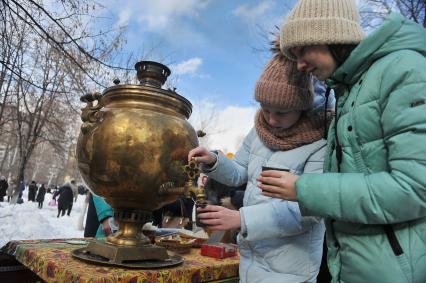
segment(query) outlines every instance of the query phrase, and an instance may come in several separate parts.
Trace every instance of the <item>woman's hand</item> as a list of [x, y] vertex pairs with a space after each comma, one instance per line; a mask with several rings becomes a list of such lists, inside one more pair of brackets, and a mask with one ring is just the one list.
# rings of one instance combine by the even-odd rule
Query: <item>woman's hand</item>
[[260, 177], [256, 180], [261, 183], [257, 185], [262, 191], [262, 195], [274, 198], [279, 198], [285, 200], [293, 201], [297, 201], [297, 193], [295, 183], [299, 177], [288, 172], [273, 170], [262, 171]]
[[212, 205], [208, 205], [204, 208], [197, 208], [197, 218], [199, 218], [200, 222], [208, 226], [206, 228], [213, 231], [216, 230], [222, 230], [238, 229], [241, 227], [240, 212], [235, 210], [231, 210], [221, 206]]
[[203, 163], [206, 165], [213, 165], [216, 161], [217, 160], [216, 155], [205, 148], [203, 147], [196, 147], [189, 152], [188, 156], [188, 160], [194, 159], [196, 163]]

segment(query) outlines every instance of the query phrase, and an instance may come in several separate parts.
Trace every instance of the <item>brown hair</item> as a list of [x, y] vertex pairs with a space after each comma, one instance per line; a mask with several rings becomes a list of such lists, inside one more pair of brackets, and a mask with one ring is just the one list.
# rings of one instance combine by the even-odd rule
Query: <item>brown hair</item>
[[328, 45], [328, 47], [333, 58], [336, 62], [338, 67], [342, 65], [350, 55], [353, 50], [357, 47], [357, 44], [330, 44], [332, 45]]

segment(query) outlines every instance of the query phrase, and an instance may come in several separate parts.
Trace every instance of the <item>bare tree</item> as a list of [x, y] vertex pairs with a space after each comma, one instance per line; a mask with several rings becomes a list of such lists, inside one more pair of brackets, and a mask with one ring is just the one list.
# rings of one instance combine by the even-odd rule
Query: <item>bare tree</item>
[[393, 11], [396, 11], [400, 13], [404, 16], [412, 20], [426, 28], [426, 0], [362, 0], [361, 3], [361, 15], [364, 26], [370, 27], [374, 27], [378, 25], [382, 21], [379, 21], [383, 19]]
[[1, 33], [0, 44], [0, 61], [1, 65], [0, 72], [0, 97], [1, 101], [0, 108], [0, 136], [2, 136], [3, 128], [4, 124], [8, 122], [7, 120], [8, 116], [4, 116], [5, 110], [10, 103], [10, 95], [9, 91], [13, 85], [13, 73], [16, 68], [17, 61], [23, 49], [24, 39], [28, 34], [26, 31], [26, 25], [16, 26], [15, 23], [6, 10], [0, 10], [1, 21], [0, 22]]
[[[131, 54], [126, 58], [117, 54], [123, 43], [123, 29], [104, 28], [94, 31], [93, 25], [98, 19], [96, 15], [103, 6], [92, 0], [54, 0], [50, 1], [36, 0], [0, 0], [0, 163], [0, 171], [9, 173], [15, 184], [29, 178], [39, 178], [38, 172], [47, 172], [43, 178], [48, 182], [58, 183], [67, 165], [76, 141], [80, 109], [79, 97], [89, 92], [110, 86], [113, 79], [117, 77], [123, 82], [135, 83], [134, 63], [152, 53], [159, 45], [155, 46], [150, 50]], [[53, 163], [45, 166], [46, 159]]]
[[[26, 171], [32, 160], [36, 163], [42, 160], [39, 155], [33, 155], [38, 149], [42, 152], [47, 147], [53, 150], [58, 158], [53, 158], [65, 162], [66, 155], [76, 138], [74, 126], [78, 116], [79, 97], [95, 88], [104, 87], [110, 79], [109, 72], [114, 71], [127, 72], [128, 68], [115, 66], [113, 62], [115, 57], [114, 52], [119, 49], [122, 43], [121, 30], [102, 30], [93, 33], [90, 22], [95, 21], [96, 10], [102, 8], [101, 4], [86, 0], [52, 1], [51, 6], [46, 6], [42, 0], [0, 0], [0, 137], [1, 173], [6, 169], [11, 173], [16, 184], [27, 176], [37, 176], [36, 172], [29, 175]], [[57, 171], [61, 166], [54, 165]], [[54, 171], [48, 170], [53, 175]]]
[[[90, 32], [87, 22], [92, 19], [97, 9], [103, 8], [99, 3], [87, 0], [71, 0], [67, 1], [57, 0], [52, 2], [50, 7], [45, 6], [43, 1], [39, 0], [1, 0], [1, 9], [10, 15], [9, 16], [18, 26], [23, 24], [27, 25], [35, 37], [41, 39], [62, 54], [63, 58], [86, 74], [85, 75], [98, 85], [104, 86], [100, 80], [95, 77], [88, 65], [94, 62], [106, 67], [114, 69], [123, 69], [108, 62], [112, 50], [116, 49], [120, 42], [120, 33], [111, 38], [111, 30], [102, 30], [97, 33]], [[75, 58], [77, 53], [80, 58]]]
[[201, 134], [199, 140], [201, 145], [210, 149], [211, 145], [211, 138], [224, 132], [226, 128], [222, 125], [218, 125], [217, 121], [219, 117], [218, 105], [215, 103], [210, 101], [197, 99], [193, 107], [193, 112], [189, 120], [192, 126]]

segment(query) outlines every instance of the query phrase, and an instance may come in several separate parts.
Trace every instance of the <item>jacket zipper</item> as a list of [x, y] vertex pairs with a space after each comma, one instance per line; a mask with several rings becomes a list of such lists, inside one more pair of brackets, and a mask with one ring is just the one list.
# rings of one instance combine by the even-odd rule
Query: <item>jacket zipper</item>
[[[404, 253], [402, 248], [396, 236], [392, 224], [387, 224], [382, 226], [384, 226], [384, 230], [394, 254], [396, 256], [402, 255]], [[339, 118], [338, 111], [338, 100], [339, 96], [336, 96], [335, 113], [335, 129], [334, 129], [336, 152], [337, 170], [340, 174], [341, 167], [340, 167], [342, 160], [343, 154], [341, 145], [340, 145], [337, 133], [337, 123]], [[339, 244], [335, 235], [334, 229], [334, 225], [335, 219], [331, 219], [331, 224], [333, 231], [333, 236], [337, 244], [338, 248], [340, 248], [340, 244]], [[351, 91], [348, 89], [349, 93]]]

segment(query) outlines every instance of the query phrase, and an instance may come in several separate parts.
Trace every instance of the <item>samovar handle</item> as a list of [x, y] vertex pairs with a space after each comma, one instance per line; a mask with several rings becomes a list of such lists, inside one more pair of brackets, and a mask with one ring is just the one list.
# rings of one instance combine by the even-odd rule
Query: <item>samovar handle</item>
[[[103, 114], [99, 110], [103, 107], [101, 103], [101, 99], [102, 97], [101, 93], [97, 92], [92, 92], [94, 93], [89, 93], [80, 97], [80, 101], [87, 103], [85, 107], [82, 109], [81, 118], [83, 122], [81, 126], [81, 130], [84, 135], [89, 132], [101, 118]], [[95, 100], [97, 102], [95, 106], [94, 104]]]

